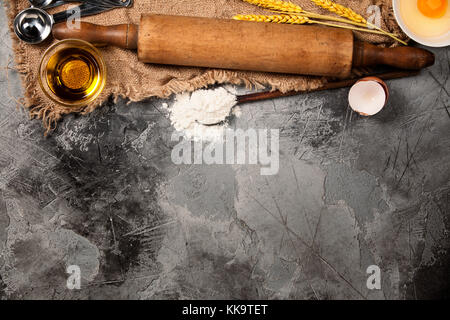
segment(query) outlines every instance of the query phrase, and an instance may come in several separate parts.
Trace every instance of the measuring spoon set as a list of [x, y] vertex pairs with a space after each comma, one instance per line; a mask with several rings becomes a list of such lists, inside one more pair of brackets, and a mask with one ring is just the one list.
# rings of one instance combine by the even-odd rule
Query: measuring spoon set
[[[80, 17], [95, 15], [115, 8], [125, 8], [133, 6], [133, 0], [29, 0], [31, 7], [20, 12], [16, 17], [14, 21], [14, 30], [18, 38], [27, 43], [32, 44], [38, 44], [47, 39], [50, 35], [54, 24], [60, 23], [66, 21], [75, 14], [79, 14]], [[52, 15], [45, 10], [57, 7], [72, 2], [82, 2], [79, 6], [62, 11]]]

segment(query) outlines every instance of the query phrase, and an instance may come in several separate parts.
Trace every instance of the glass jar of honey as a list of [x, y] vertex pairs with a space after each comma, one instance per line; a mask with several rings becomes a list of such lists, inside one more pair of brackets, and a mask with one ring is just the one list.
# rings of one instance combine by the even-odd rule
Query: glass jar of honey
[[106, 81], [106, 65], [99, 51], [92, 45], [86, 41], [75, 39], [68, 39], [59, 42], [53, 45], [45, 52], [40, 65], [39, 75], [40, 85], [45, 94], [52, 100], [61, 105], [68, 107], [79, 107], [87, 105], [97, 98], [104, 88]]

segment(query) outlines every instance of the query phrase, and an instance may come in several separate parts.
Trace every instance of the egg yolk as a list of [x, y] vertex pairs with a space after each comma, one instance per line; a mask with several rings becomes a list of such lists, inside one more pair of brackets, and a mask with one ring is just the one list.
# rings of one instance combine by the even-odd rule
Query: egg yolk
[[439, 18], [443, 16], [446, 12], [448, 4], [448, 0], [418, 0], [418, 8], [422, 14], [430, 18]]

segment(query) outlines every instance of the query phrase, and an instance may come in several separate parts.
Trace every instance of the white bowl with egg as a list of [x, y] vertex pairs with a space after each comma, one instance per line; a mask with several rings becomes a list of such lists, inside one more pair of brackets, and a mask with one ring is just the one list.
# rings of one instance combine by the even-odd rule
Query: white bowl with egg
[[403, 31], [413, 40], [421, 44], [432, 47], [444, 47], [450, 45], [450, 13], [449, 0], [393, 0], [393, 7], [396, 20]]

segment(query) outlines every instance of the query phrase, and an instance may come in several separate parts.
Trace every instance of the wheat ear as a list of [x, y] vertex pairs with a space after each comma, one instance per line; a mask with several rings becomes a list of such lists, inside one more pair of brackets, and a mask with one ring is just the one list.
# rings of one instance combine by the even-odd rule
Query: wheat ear
[[284, 14], [299, 15], [304, 16], [315, 19], [332, 21], [337, 22], [354, 25], [367, 28], [366, 24], [356, 22], [351, 20], [334, 17], [333, 16], [323, 15], [312, 13], [299, 13], [291, 12], [289, 13], [277, 10], [268, 10], [270, 11], [279, 14]]
[[312, 2], [321, 7], [340, 16], [348, 19], [358, 23], [362, 23], [378, 30], [384, 34], [388, 36], [405, 45], [408, 44], [391, 33], [383, 30], [377, 26], [373, 24], [368, 22], [365, 18], [351, 9], [336, 3], [330, 0], [311, 0]]
[[313, 20], [307, 17], [299, 15], [287, 15], [289, 14], [281, 15], [273, 15], [269, 16], [265, 15], [237, 15], [233, 17], [233, 19], [243, 21], [264, 22], [284, 24], [318, 24], [333, 27], [348, 29], [364, 32], [382, 34], [381, 32], [373, 30], [341, 25], [334, 24]]
[[269, 15], [271, 16], [263, 15], [255, 15], [251, 14], [249, 15], [237, 15], [233, 17], [233, 19], [238, 20], [244, 21], [263, 22], [279, 23], [294, 24], [304, 24], [311, 23], [311, 20], [309, 18], [300, 16], [282, 15]]
[[279, 11], [287, 13], [302, 13], [306, 12], [301, 7], [297, 5], [287, 1], [273, 0], [242, 0], [253, 5], [266, 9]]
[[312, 2], [316, 4], [316, 5], [328, 10], [329, 11], [338, 14], [338, 15], [359, 23], [367, 24], [367, 20], [363, 17], [355, 12], [351, 9], [336, 3], [330, 0], [311, 0]]
[[355, 26], [367, 28], [367, 24], [362, 23], [353, 21], [351, 20], [339, 18], [331, 16], [327, 16], [322, 14], [312, 13], [307, 13], [287, 12], [275, 10], [268, 10], [274, 13], [281, 14], [292, 14], [304, 16], [306, 17], [315, 19], [332, 21], [344, 23], [349, 24], [351, 24]]
[[[326, 20], [356, 25], [357, 26], [366, 28], [369, 26], [373, 29], [351, 28], [342, 26], [342, 28], [378, 34], [386, 35], [407, 46], [407, 43], [399, 39], [393, 34], [383, 30], [375, 25], [368, 23], [366, 19], [349, 8], [335, 3], [329, 0], [310, 0], [317, 5], [339, 15], [347, 19], [343, 19], [314, 13], [303, 10], [300, 6], [288, 1], [274, 0], [242, 0], [248, 3], [271, 11], [277, 13], [284, 14], [299, 15], [305, 17], [322, 20]], [[322, 23], [324, 25], [338, 26], [338, 25]], [[379, 31], [372, 30], [374, 29], [375, 29]]]
[[306, 17], [324, 20], [328, 20], [356, 25], [362, 27], [366, 27], [366, 25], [361, 23], [355, 22], [347, 19], [334, 18], [336, 17], [322, 15], [306, 11], [300, 6], [288, 1], [274, 0], [242, 0], [248, 3], [271, 11], [275, 13], [284, 14], [301, 14]]

